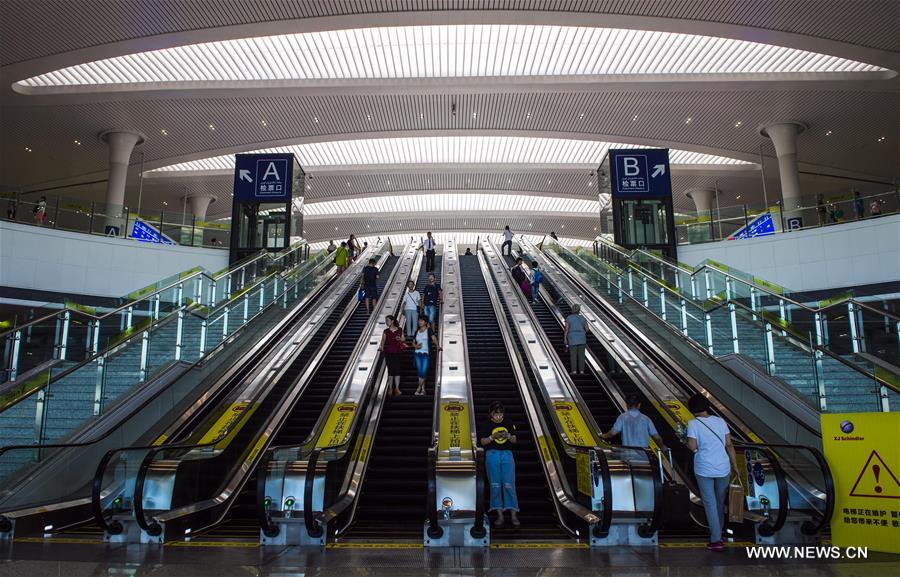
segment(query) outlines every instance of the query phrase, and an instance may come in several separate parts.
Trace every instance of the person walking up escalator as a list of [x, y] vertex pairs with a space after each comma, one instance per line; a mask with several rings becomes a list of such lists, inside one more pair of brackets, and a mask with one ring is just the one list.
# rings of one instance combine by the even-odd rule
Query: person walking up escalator
[[510, 511], [510, 520], [514, 527], [519, 527], [521, 524], [518, 518], [519, 507], [515, 481], [515, 460], [510, 446], [517, 443], [516, 426], [505, 415], [505, 408], [501, 402], [493, 402], [489, 409], [489, 418], [483, 422], [478, 431], [480, 444], [485, 448], [487, 474], [490, 486], [490, 511], [498, 511], [494, 524], [498, 528], [505, 524], [504, 511]]
[[571, 306], [571, 314], [566, 317], [564, 329], [564, 344], [570, 355], [570, 363], [569, 370], [571, 375], [580, 374], [585, 374], [586, 323], [586, 319], [580, 314], [581, 306], [577, 303]]

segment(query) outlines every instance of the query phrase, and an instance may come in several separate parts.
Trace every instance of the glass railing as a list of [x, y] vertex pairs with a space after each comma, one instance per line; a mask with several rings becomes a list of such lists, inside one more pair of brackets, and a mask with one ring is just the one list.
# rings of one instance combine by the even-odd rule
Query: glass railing
[[193, 214], [174, 210], [151, 212], [144, 210], [138, 212], [126, 206], [108, 204], [70, 196], [9, 193], [0, 193], [0, 219], [49, 228], [128, 239], [136, 241], [213, 248], [227, 248], [230, 242], [230, 222], [224, 219], [214, 220], [197, 219]]
[[[889, 410], [890, 404], [900, 402], [892, 365], [878, 358], [857, 354], [840, 354], [828, 346], [825, 339], [829, 308], [812, 311], [812, 323], [799, 319], [806, 308], [779, 295], [742, 282], [726, 274], [716, 276], [714, 269], [706, 268], [699, 277], [673, 265], [670, 276], [662, 278], [652, 275], [642, 267], [624, 258], [628, 254], [620, 249], [612, 252], [620, 258], [607, 260], [587, 250], [570, 250], [546, 238], [543, 249], [557, 255], [591, 287], [631, 319], [640, 323], [663, 322], [672, 329], [662, 334], [671, 337], [676, 333], [716, 358], [737, 353], [750, 359], [766, 374], [780, 378], [794, 388], [812, 406], [824, 411], [853, 410], [868, 411]], [[855, 306], [852, 301], [844, 301], [842, 307]], [[842, 319], [835, 313], [835, 321]]]
[[900, 213], [900, 191], [894, 190], [865, 195], [853, 190], [825, 193], [793, 199], [786, 205], [779, 201], [768, 207], [762, 203], [721, 206], [709, 211], [679, 211], [675, 219], [677, 244], [692, 244], [712, 242], [728, 239], [751, 227], [755, 220], [769, 213], [772, 225], [763, 227], [770, 234], [834, 225]]
[[[98, 439], [75, 445], [56, 445], [76, 428], [106, 413], [116, 402], [142, 380], [149, 380], [167, 370], [178, 360], [194, 362], [231, 343], [239, 330], [251, 331], [242, 342], [251, 342], [265, 334], [283, 318], [287, 310], [310, 295], [333, 276], [334, 264], [321, 253], [313, 259], [288, 271], [273, 273], [248, 290], [234, 296], [214, 309], [204, 312], [184, 309], [175, 322], [153, 325], [134, 336], [134, 342], [123, 345], [135, 347], [130, 355], [111, 349], [60, 378], [52, 378], [47, 386], [13, 408], [33, 425], [27, 432], [30, 438], [10, 443], [11, 435], [4, 433], [7, 441], [0, 449], [0, 482], [25, 473], [25, 468], [57, 458], [69, 459], [61, 450], [81, 445], [99, 455], [111, 448], [126, 446], [142, 434], [136, 429], [123, 432], [118, 427]], [[188, 388], [197, 386], [208, 372], [204, 366], [197, 374], [189, 373], [186, 380], [179, 379], [156, 396], [156, 410], [160, 415], [183, 409], [190, 397]], [[71, 490], [82, 494], [93, 473], [93, 468], [80, 467], [82, 482], [71, 485]], [[147, 426], [146, 420], [134, 416], [135, 424], [125, 423], [127, 427]], [[14, 418], [4, 413], [4, 425], [15, 426]], [[0, 502], [5, 497], [0, 490]], [[126, 432], [130, 441], [123, 440]]]
[[[121, 342], [105, 341], [103, 353], [74, 366], [63, 369], [49, 369], [44, 384], [3, 412], [5, 429], [16, 426], [21, 421], [33, 425], [23, 431], [4, 431], [4, 445], [29, 445], [40, 446], [60, 441], [85, 423], [104, 414], [136, 385], [150, 380], [173, 363], [180, 361], [194, 363], [204, 358], [243, 328], [265, 313], [267, 318], [282, 318], [284, 311], [309, 295], [333, 275], [334, 264], [321, 253], [309, 261], [283, 272], [275, 271], [211, 309], [182, 306], [172, 316], [140, 329]], [[17, 468], [16, 455], [40, 455], [23, 448], [8, 454], [0, 464], [7, 468], [0, 475], [8, 475]]]
[[[59, 369], [61, 365], [70, 366], [98, 354], [102, 343], [123, 341], [140, 329], [163, 319], [171, 313], [184, 307], [201, 312], [217, 306], [272, 272], [289, 270], [309, 259], [308, 244], [301, 242], [277, 254], [260, 252], [221, 271], [210, 273], [198, 267], [172, 276], [121, 297], [114, 308], [99, 308], [68, 302], [62, 308], [38, 307], [4, 320], [0, 334], [2, 361], [0, 365], [0, 383], [32, 378], [35, 372], [52, 365]], [[0, 388], [0, 410], [8, 395]]]

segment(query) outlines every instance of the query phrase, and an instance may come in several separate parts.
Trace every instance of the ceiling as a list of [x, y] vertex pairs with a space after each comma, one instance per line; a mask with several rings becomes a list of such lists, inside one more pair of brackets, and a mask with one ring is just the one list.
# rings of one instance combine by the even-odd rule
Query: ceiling
[[[429, 80], [408, 79], [342, 84], [180, 89], [149, 86], [140, 90], [23, 95], [9, 88], [14, 82], [65, 67], [137, 51], [252, 36], [394, 24], [510, 22], [559, 25], [608, 26], [700, 34], [769, 43], [828, 54], [900, 70], [900, 3], [892, 0], [686, 0], [671, 2], [644, 0], [441, 2], [239, 0], [5, 0], [0, 7], [0, 187], [26, 191], [104, 180], [108, 149], [96, 136], [110, 127], [141, 130], [148, 138], [135, 154], [125, 201], [154, 209], [182, 205], [185, 194], [212, 194], [219, 198], [210, 208], [211, 216], [228, 214], [232, 177], [214, 172], [185, 175], [154, 173], [139, 185], [138, 171], [256, 149], [366, 139], [451, 136], [528, 137], [601, 141], [656, 146], [724, 156], [755, 164], [745, 167], [698, 167], [672, 170], [677, 210], [693, 208], [682, 193], [691, 187], [719, 187], [722, 204], [762, 201], [764, 188], [770, 201], [778, 196], [777, 164], [771, 143], [758, 134], [758, 125], [775, 120], [798, 119], [811, 127], [798, 140], [803, 193], [889, 186], [900, 172], [900, 80], [807, 78], [774, 80], [686, 78], [663, 82], [636, 79], [512, 78]], [[373, 196], [413, 195], [496, 194], [597, 199], [589, 168], [537, 163], [513, 166], [423, 163], [345, 166], [309, 171], [306, 203]], [[565, 230], [561, 237], [591, 238], [597, 215], [523, 209], [485, 214], [460, 209], [435, 215], [315, 215], [305, 219], [306, 236], [314, 241], [332, 237], [335, 226], [361, 234], [421, 230], [493, 230], [500, 217], [517, 229]], [[51, 193], [103, 200], [103, 183], [56, 189]]]

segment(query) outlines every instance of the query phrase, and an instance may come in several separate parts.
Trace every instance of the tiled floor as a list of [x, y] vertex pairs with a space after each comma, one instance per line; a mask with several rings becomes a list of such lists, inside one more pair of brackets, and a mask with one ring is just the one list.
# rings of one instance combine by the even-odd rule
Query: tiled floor
[[252, 544], [224, 547], [187, 546], [133, 546], [70, 542], [42, 543], [35, 540], [0, 545], [0, 577], [331, 577], [404, 577], [411, 576], [446, 577], [464, 576], [483, 577], [573, 577], [596, 576], [673, 577], [762, 577], [779, 576], [804, 577], [880, 577], [900, 575], [900, 556], [870, 553], [867, 561], [750, 561], [742, 546], [736, 546], [721, 554], [710, 553], [701, 547], [681, 546], [655, 549], [621, 548], [605, 550], [548, 545], [525, 547], [479, 549], [427, 549], [414, 545], [386, 548], [378, 546], [362, 547], [351, 545], [326, 549], [289, 547], [261, 548]]

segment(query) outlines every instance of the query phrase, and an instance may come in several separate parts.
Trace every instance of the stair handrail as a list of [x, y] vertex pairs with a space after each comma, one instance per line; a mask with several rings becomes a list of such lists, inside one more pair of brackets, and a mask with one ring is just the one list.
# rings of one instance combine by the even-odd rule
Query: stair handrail
[[[802, 337], [789, 327], [776, 323], [778, 328], [791, 333], [796, 341], [799, 348], [807, 347], [812, 351], [817, 351], [862, 374], [895, 392], [900, 393], [900, 386], [888, 379], [867, 370], [843, 358], [823, 345], [807, 340], [797, 340]], [[722, 301], [708, 308], [686, 298], [678, 293], [674, 293], [686, 304], [702, 310], [706, 313], [710, 313], [720, 308], [726, 307], [731, 304], [749, 314], [763, 317], [762, 311], [754, 311], [742, 302], [736, 300]], [[662, 323], [669, 329], [692, 347], [709, 354], [707, 350], [698, 342], [691, 337], [684, 334], [669, 323]], [[559, 243], [559, 246], [584, 264], [600, 274], [602, 274], [595, 266]], [[646, 308], [640, 300], [633, 296], [623, 287], [616, 285], [622, 294], [642, 307]], [[650, 279], [666, 290], [673, 292], [671, 288], [648, 275]], [[655, 313], [650, 312], [657, 318]]]
[[[693, 278], [699, 273], [707, 269], [760, 292], [765, 295], [778, 299], [812, 313], [821, 313], [838, 306], [849, 303], [896, 321], [900, 321], [900, 316], [887, 311], [876, 308], [851, 296], [846, 296], [828, 303], [824, 306], [813, 307], [774, 291], [764, 285], [750, 282], [743, 278], [710, 263], [704, 262], [697, 267], [689, 269], [680, 263], [674, 263], [664, 258], [640, 248], [629, 250], [614, 243], [599, 235], [595, 241], [621, 255], [634, 265], [644, 274], [651, 277], [656, 277], [651, 271], [646, 270], [633, 256], [639, 254], [657, 262], [666, 267], [686, 274]], [[546, 235], [543, 242], [548, 239], [552, 243], [564, 245]]]
[[274, 263], [283, 259], [291, 252], [305, 248], [306, 242], [302, 242], [291, 246], [286, 252], [273, 257], [267, 251], [261, 251], [248, 260], [240, 261], [235, 265], [217, 273], [213, 273], [203, 270], [186, 271], [186, 276], [181, 276], [170, 284], [131, 300], [107, 312], [100, 314], [95, 314], [76, 307], [62, 309], [5, 330], [0, 331], [0, 338], [2, 338], [33, 325], [41, 323], [69, 312], [91, 320], [101, 320], [120, 313], [127, 309], [152, 298], [176, 287], [180, 284], [184, 284], [196, 278], [203, 278], [214, 282], [229, 276], [250, 265], [268, 257]]
[[[204, 321], [216, 322], [216, 315], [222, 316], [224, 310], [234, 303], [252, 293], [276, 275], [281, 275], [285, 279], [298, 271], [296, 269], [286, 275], [279, 271], [273, 271], [266, 275], [257, 277], [254, 283], [225, 300], [220, 302], [213, 308], [204, 313], [199, 310], [194, 304], [188, 305], [180, 305], [155, 321], [128, 334], [127, 338], [106, 347], [53, 375], [47, 375], [50, 377], [46, 382], [24, 391], [19, 395], [0, 403], [0, 413], [89, 364], [108, 356], [143, 337], [144, 333], [154, 331], [163, 325], [175, 321], [179, 314], [191, 315]], [[308, 270], [299, 278], [294, 281], [295, 285], [329, 265], [328, 260], [321, 260]], [[309, 261], [300, 264], [305, 264]]]

